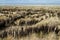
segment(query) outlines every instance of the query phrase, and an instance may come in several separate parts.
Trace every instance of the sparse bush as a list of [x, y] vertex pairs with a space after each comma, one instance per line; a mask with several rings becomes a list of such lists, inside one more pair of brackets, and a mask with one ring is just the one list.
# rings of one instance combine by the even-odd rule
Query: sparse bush
[[58, 17], [60, 17], [60, 13], [57, 13]]
[[33, 19], [29, 21], [27, 21], [27, 25], [32, 25], [38, 23], [38, 21]]
[[19, 25], [23, 26], [24, 24], [25, 26], [25, 21], [23, 20], [22, 19], [19, 23]]

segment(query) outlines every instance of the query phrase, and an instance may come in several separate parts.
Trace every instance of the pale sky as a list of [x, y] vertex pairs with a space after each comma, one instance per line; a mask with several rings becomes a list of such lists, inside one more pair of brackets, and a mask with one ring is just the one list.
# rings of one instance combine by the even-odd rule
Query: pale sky
[[53, 4], [60, 5], [60, 0], [0, 0], [0, 4], [11, 4], [9, 5], [14, 4]]

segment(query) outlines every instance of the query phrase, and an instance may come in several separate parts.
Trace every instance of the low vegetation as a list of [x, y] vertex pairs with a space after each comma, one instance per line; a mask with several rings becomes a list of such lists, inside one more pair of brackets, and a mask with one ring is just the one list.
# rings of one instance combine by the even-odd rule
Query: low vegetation
[[24, 7], [26, 6], [14, 7], [10, 6], [10, 7], [5, 8], [7, 7], [1, 7], [0, 12], [0, 39], [3, 40], [30, 40], [28, 39], [33, 40], [60, 40], [60, 7], [59, 6], [55, 7], [54, 6], [50, 7], [46, 6], [38, 6], [40, 7], [36, 6], [38, 7], [34, 6], [28, 6]]

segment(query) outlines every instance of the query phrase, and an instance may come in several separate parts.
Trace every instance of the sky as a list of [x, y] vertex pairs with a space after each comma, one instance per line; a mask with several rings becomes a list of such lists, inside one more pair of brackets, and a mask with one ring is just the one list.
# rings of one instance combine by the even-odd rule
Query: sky
[[35, 4], [39, 4], [37, 5], [42, 4], [50, 4], [54, 5], [52, 4], [59, 5], [60, 5], [60, 0], [0, 0], [0, 5], [3, 4], [7, 5], [11, 4], [9, 5], [15, 4], [19, 4], [20, 5], [25, 4], [23, 5], [29, 4], [27, 5], [32, 4], [30, 5]]

